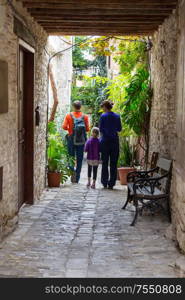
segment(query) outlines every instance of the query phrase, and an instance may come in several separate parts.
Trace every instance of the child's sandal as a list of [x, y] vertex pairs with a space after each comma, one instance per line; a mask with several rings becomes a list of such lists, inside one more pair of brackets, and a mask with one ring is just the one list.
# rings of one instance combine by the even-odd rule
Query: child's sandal
[[91, 186], [92, 189], [95, 189], [95, 184], [94, 182]]

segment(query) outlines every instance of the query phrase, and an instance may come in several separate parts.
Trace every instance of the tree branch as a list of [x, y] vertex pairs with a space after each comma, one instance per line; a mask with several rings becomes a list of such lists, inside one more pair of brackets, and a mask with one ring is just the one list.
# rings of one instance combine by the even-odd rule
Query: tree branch
[[49, 121], [49, 122], [54, 121], [57, 108], [59, 102], [58, 97], [56, 84], [55, 82], [53, 73], [51, 65], [49, 67], [49, 75], [52, 91], [54, 100], [53, 105], [50, 116]]

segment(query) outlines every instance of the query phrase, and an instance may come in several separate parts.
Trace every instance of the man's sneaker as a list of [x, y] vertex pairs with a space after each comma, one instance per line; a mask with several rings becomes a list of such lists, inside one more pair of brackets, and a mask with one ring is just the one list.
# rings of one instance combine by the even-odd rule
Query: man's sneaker
[[72, 183], [76, 183], [76, 173], [75, 170], [71, 176], [71, 181]]

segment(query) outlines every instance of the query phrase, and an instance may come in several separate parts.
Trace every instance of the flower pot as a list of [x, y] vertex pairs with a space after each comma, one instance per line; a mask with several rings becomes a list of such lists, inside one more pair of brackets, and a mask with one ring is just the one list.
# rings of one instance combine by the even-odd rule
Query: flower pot
[[48, 172], [48, 186], [51, 187], [60, 187], [61, 175], [61, 173], [52, 172]]
[[122, 168], [118, 168], [119, 176], [121, 185], [126, 185], [127, 183], [127, 177], [128, 173], [133, 171], [136, 169], [132, 167], [120, 167]]

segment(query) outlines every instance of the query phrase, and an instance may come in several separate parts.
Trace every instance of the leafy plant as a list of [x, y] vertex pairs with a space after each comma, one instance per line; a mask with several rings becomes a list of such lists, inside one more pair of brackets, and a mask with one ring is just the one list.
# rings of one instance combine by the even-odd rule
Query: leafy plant
[[[86, 69], [91, 65], [91, 61], [85, 58], [84, 52], [86, 51], [89, 52], [89, 47], [87, 43], [83, 43], [86, 39], [83, 38], [85, 37], [77, 36], [75, 38], [75, 44], [77, 44], [73, 49], [73, 68], [77, 69], [78, 70], [82, 70]], [[83, 51], [81, 48], [82, 46], [83, 47]], [[81, 47], [80, 48], [80, 43], [81, 45]]]
[[135, 40], [134, 42], [126, 41], [121, 41], [118, 46], [118, 51], [120, 52], [115, 53], [114, 59], [119, 65], [121, 74], [127, 74], [125, 73], [131, 74], [132, 71], [137, 69], [138, 66], [147, 63], [147, 59], [146, 44], [144, 41], [139, 41]]
[[[98, 126], [100, 113], [100, 103], [105, 99], [105, 95], [104, 90], [106, 86], [107, 82], [107, 77], [106, 58], [104, 54], [98, 55], [93, 55], [94, 48], [90, 43], [86, 43], [83, 37], [76, 37], [75, 40], [78, 44], [74, 49], [73, 54], [73, 66], [75, 70], [75, 74], [73, 78], [73, 81], [71, 97], [72, 102], [77, 101], [77, 100], [81, 101], [83, 105], [83, 109], [85, 113], [91, 113], [91, 122], [92, 126]], [[87, 70], [90, 66], [92, 69], [90, 76], [83, 76], [83, 70]], [[86, 60], [86, 54], [91, 54], [91, 60]], [[76, 86], [77, 80], [75, 79], [81, 80], [81, 86]], [[103, 78], [106, 80], [101, 80], [99, 81], [95, 79], [96, 76], [102, 79]], [[95, 74], [91, 74], [95, 70]], [[106, 44], [104, 42], [104, 47]], [[92, 41], [95, 42], [95, 40]]]
[[148, 120], [150, 109], [150, 101], [152, 92], [150, 86], [149, 78], [149, 74], [145, 67], [141, 67], [143, 68], [138, 69], [136, 73], [130, 78], [129, 83], [125, 88], [124, 102], [120, 103], [121, 107], [120, 112], [123, 123], [139, 136], [145, 134], [146, 125], [148, 128]]
[[129, 144], [129, 143], [126, 138], [121, 138], [120, 141], [120, 154], [118, 162], [118, 166], [121, 167], [132, 166], [133, 164], [133, 152], [130, 145]]
[[67, 148], [65, 143], [62, 139], [60, 135], [57, 131], [55, 122], [49, 122], [48, 127], [48, 146], [47, 150], [48, 164], [48, 172], [52, 172], [61, 173], [61, 183], [64, 183], [68, 178], [71, 174], [71, 171], [69, 167], [70, 164], [72, 159], [68, 154]]
[[97, 87], [95, 86], [91, 86], [85, 85], [81, 87], [74, 86], [72, 87], [72, 91], [71, 98], [72, 102], [77, 101], [77, 100], [81, 101], [83, 105], [88, 106], [91, 108], [92, 108], [93, 104], [95, 101], [98, 95]]

